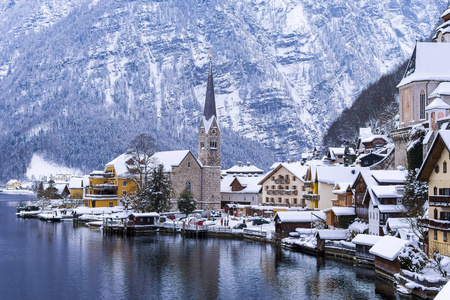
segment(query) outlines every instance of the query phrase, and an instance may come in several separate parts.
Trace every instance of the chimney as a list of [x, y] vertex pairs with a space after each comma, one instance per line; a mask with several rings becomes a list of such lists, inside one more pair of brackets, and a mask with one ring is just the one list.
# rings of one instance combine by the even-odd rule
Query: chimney
[[247, 162], [247, 166], [250, 166], [251, 165], [250, 162]]
[[238, 161], [238, 166], [241, 167], [242, 167], [242, 162], [240, 161]]

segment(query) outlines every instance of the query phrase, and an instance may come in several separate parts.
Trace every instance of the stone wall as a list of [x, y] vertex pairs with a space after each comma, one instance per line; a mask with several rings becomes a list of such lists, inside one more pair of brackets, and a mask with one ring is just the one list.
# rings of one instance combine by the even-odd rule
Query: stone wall
[[[202, 169], [193, 155], [190, 151], [180, 165], [172, 168], [172, 173], [171, 178], [172, 182], [173, 194], [172, 203], [175, 204], [180, 194], [186, 187], [187, 182], [189, 182], [191, 186], [191, 190], [194, 196], [197, 201], [202, 201]], [[176, 204], [172, 207], [175, 208]]]
[[221, 197], [220, 190], [221, 180], [220, 176], [221, 172], [221, 166], [203, 166], [202, 183], [202, 201], [199, 205], [199, 208], [205, 209], [208, 211], [212, 209], [216, 210], [220, 209]]
[[406, 128], [399, 129], [391, 132], [391, 137], [394, 142], [395, 148], [395, 168], [399, 167], [397, 166], [402, 166], [406, 168], [408, 167], [407, 158], [407, 146], [409, 139], [409, 131], [412, 127], [408, 127]]

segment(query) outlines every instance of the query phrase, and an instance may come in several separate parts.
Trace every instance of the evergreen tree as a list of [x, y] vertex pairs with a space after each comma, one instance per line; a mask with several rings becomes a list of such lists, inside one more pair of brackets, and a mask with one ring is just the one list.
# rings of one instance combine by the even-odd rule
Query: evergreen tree
[[196, 209], [197, 205], [197, 201], [194, 197], [190, 189], [186, 189], [184, 190], [183, 190], [179, 197], [177, 201], [179, 211], [187, 216], [193, 212]]
[[37, 192], [37, 197], [39, 198], [43, 197], [44, 191], [43, 183], [44, 182], [40, 181], [37, 187], [36, 194]]
[[425, 250], [425, 245], [424, 241], [428, 230], [425, 224], [421, 221], [425, 216], [426, 208], [425, 204], [428, 199], [428, 186], [427, 182], [423, 182], [416, 179], [416, 170], [411, 170], [408, 174], [405, 184], [403, 198], [403, 204], [406, 209], [406, 214], [408, 222], [409, 222], [414, 233], [419, 239], [422, 245], [422, 250]]
[[151, 174], [149, 174], [150, 177], [147, 183], [145, 183], [137, 193], [135, 199], [133, 203], [133, 208], [138, 211], [143, 212], [163, 212], [169, 210], [170, 206], [170, 199], [172, 195], [172, 188], [171, 183], [168, 179], [164, 173], [164, 167], [161, 163], [157, 167], [152, 170]]

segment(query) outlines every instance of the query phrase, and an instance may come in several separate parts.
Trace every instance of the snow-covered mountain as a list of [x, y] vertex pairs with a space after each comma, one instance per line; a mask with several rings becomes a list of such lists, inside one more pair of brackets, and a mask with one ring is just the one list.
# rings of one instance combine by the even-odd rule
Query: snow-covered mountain
[[327, 1], [323, 0], [155, 0], [151, 1], [111, 0], [7, 0], [0, 3], [0, 148], [0, 179], [23, 174], [34, 152], [41, 153], [52, 160], [88, 171], [103, 164], [125, 150], [129, 140], [139, 133], [148, 132], [157, 136], [163, 148], [196, 150], [196, 135], [205, 95], [209, 51], [212, 50], [217, 108], [223, 132], [223, 161], [226, 167], [239, 160], [249, 160], [262, 167], [268, 167], [275, 153], [278, 159], [295, 158], [305, 149], [320, 142], [322, 134], [343, 109], [349, 106], [363, 88], [406, 59], [412, 51], [416, 36], [427, 37], [433, 29], [448, 1], [420, 0]]

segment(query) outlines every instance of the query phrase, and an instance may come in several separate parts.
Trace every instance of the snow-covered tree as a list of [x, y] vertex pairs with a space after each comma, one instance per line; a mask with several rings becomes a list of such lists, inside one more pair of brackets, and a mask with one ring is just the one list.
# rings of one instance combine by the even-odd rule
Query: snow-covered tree
[[151, 171], [150, 164], [151, 166], [151, 156], [155, 153], [156, 149], [156, 143], [153, 137], [147, 134], [138, 134], [130, 143], [128, 152], [133, 155], [134, 163], [135, 168], [129, 169], [129, 173], [135, 174], [139, 174], [139, 180], [135, 180], [136, 185], [139, 191], [145, 185], [148, 179], [149, 175]]
[[401, 269], [408, 270], [408, 271], [420, 273], [427, 263], [428, 259], [427, 255], [421, 250], [415, 247], [409, 246], [405, 246], [400, 252], [398, 256], [400, 264]]
[[423, 182], [416, 179], [416, 170], [411, 170], [408, 174], [406, 180], [404, 189], [403, 200], [403, 205], [405, 206], [407, 219], [410, 224], [412, 229], [414, 233], [419, 239], [422, 245], [426, 236], [427, 228], [421, 220], [425, 218], [426, 206], [426, 202], [428, 198], [428, 186], [427, 182]]
[[156, 167], [152, 171], [149, 175], [149, 179], [147, 183], [143, 185], [137, 193], [133, 203], [133, 208], [138, 211], [145, 212], [163, 212], [169, 210], [170, 206], [170, 199], [172, 195], [172, 186], [170, 181], [164, 173], [164, 166], [161, 164]]
[[177, 201], [179, 211], [187, 216], [193, 212], [196, 209], [197, 205], [197, 201], [194, 197], [190, 189], [186, 189], [181, 192], [181, 193]]

